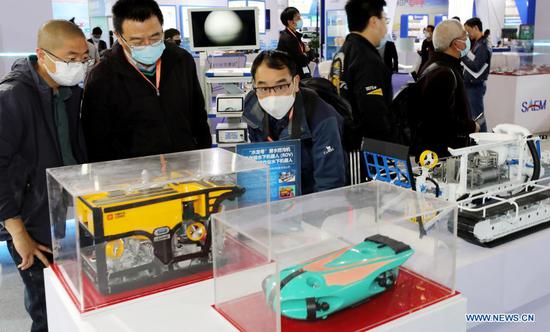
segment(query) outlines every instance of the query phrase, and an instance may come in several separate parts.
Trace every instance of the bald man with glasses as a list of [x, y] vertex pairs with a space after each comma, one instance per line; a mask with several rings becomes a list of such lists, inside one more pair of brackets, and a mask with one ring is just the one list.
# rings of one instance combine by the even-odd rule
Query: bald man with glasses
[[77, 26], [67, 21], [53, 20], [44, 24], [38, 33], [36, 54], [15, 62], [10, 73], [0, 81], [0, 241], [7, 241], [7, 247], [18, 269], [25, 286], [25, 307], [33, 321], [31, 331], [47, 331], [47, 320], [44, 287], [43, 268], [48, 266], [52, 259], [51, 252], [52, 245], [45, 169], [49, 168], [84, 163], [86, 159], [85, 147], [79, 121], [82, 90], [78, 85], [82, 82], [87, 69], [93, 64], [89, 57], [85, 36]]

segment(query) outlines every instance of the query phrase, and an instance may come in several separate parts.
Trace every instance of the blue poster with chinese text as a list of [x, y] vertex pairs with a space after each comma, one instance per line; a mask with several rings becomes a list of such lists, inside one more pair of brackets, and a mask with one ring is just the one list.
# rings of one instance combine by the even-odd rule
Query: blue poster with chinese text
[[[237, 145], [236, 150], [237, 154], [254, 159], [269, 166], [269, 176], [270, 200], [273, 201], [290, 198], [301, 195], [301, 145], [300, 140], [287, 140], [283, 141], [254, 143]], [[247, 205], [252, 203], [264, 203], [256, 200], [265, 196], [256, 190], [265, 190], [264, 184], [259, 184], [252, 174], [240, 173], [237, 177], [238, 185], [247, 188], [244, 196], [240, 198], [239, 202], [246, 202]]]

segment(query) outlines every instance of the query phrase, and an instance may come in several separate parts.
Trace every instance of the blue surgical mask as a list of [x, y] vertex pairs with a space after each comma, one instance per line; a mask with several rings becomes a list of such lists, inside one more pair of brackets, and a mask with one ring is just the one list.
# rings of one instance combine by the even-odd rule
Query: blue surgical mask
[[163, 39], [157, 42], [150, 45], [144, 46], [134, 46], [128, 45], [124, 39], [123, 40], [126, 44], [131, 50], [131, 57], [136, 61], [143, 64], [147, 65], [151, 65], [157, 62], [157, 61], [162, 55], [165, 49], [165, 45]]
[[296, 29], [300, 29], [301, 30], [303, 26], [303, 22], [300, 18], [300, 20], [296, 22]]
[[460, 51], [460, 57], [462, 58], [464, 57], [470, 52], [471, 48], [471, 42], [469, 38], [467, 38], [466, 41], [461, 40], [466, 44], [466, 48], [465, 49]]

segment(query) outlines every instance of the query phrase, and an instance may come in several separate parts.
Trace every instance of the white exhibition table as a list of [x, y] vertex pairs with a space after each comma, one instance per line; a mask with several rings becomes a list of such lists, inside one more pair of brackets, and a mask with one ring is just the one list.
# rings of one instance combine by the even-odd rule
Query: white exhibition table
[[[84, 314], [80, 314], [51, 269], [45, 269], [45, 277], [49, 332], [72, 332], [76, 331], [91, 332], [108, 332], [113, 331], [120, 332], [185, 331], [217, 332], [222, 331], [238, 331], [210, 306], [214, 303], [213, 281], [209, 280], [201, 282], [97, 310]], [[449, 299], [386, 324], [369, 331], [376, 332], [394, 331], [399, 332], [421, 332], [432, 331], [463, 332], [466, 328], [464, 317], [466, 310], [466, 299], [460, 294]]]
[[[545, 74], [518, 76], [499, 75], [490, 74], [487, 84], [487, 91], [485, 99], [485, 113], [489, 130], [500, 123], [513, 123], [524, 127], [528, 129], [533, 133], [541, 133], [550, 131], [550, 74]], [[525, 106], [535, 106], [530, 108]]]
[[[550, 257], [550, 228], [494, 248], [482, 248], [458, 239], [457, 268], [457, 289], [464, 295], [455, 297], [387, 324], [371, 331], [379, 332], [384, 331], [464, 331], [466, 327], [464, 316], [468, 298], [468, 313], [503, 313], [510, 312], [544, 297], [550, 298]], [[165, 328], [178, 328], [182, 331], [235, 331], [237, 330], [211, 307], [214, 301], [213, 282], [209, 280], [80, 315], [56, 277], [48, 268], [45, 273], [46, 293], [50, 331], [118, 331], [161, 331]], [[538, 317], [542, 321], [548, 318]], [[474, 327], [475, 323], [467, 326]]]
[[[468, 300], [468, 313], [500, 313], [515, 312], [519, 308], [532, 302], [550, 295], [550, 229], [546, 229], [494, 248], [482, 248], [461, 240], [459, 242], [457, 253], [457, 288]], [[537, 317], [540, 321], [550, 321], [550, 316]], [[480, 324], [469, 324], [469, 328]]]

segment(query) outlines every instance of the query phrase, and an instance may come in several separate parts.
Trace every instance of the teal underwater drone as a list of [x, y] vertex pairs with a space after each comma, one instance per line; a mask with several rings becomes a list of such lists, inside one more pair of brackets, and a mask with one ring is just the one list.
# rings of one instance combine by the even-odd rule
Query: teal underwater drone
[[[329, 315], [346, 308], [365, 301], [371, 297], [385, 291], [393, 286], [397, 279], [400, 267], [415, 251], [408, 245], [382, 235], [376, 235], [366, 238], [363, 242], [288, 268], [280, 271], [280, 298], [281, 314], [290, 318], [304, 320], [324, 319]], [[276, 283], [274, 275], [270, 275], [263, 281], [262, 285], [268, 304], [275, 309]]]

